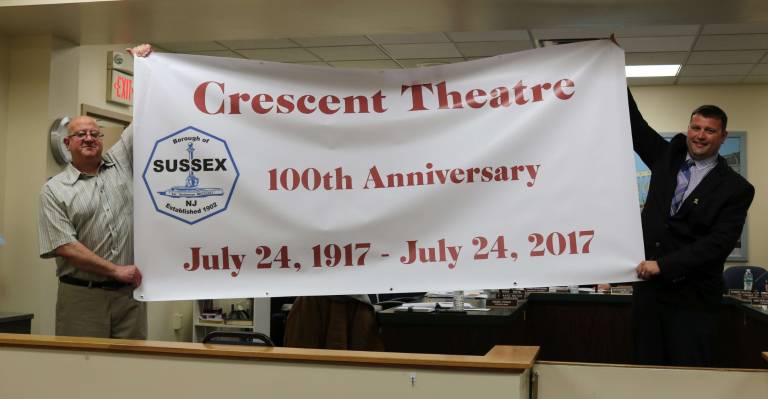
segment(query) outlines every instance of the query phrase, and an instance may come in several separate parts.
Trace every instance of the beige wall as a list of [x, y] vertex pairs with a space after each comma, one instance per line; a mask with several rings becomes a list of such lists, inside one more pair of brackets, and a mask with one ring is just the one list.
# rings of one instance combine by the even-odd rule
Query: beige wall
[[[7, 115], [8, 101], [9, 67], [9, 39], [0, 35], [0, 236], [4, 237], [5, 233], [4, 218], [4, 204], [5, 192], [4, 188], [5, 176], [5, 151], [3, 150], [6, 146]], [[0, 279], [2, 279], [2, 264], [0, 264]], [[0, 247], [0, 254], [4, 250]], [[2, 255], [0, 255], [0, 263], [2, 261]]]
[[39, 188], [46, 178], [46, 131], [50, 122], [48, 115], [49, 77], [53, 39], [48, 36], [12, 38], [9, 44], [9, 68], [7, 122], [4, 151], [6, 174], [3, 189], [5, 196], [3, 204], [4, 226], [7, 242], [0, 252], [0, 302], [2, 309], [9, 311], [32, 312], [36, 315], [35, 326], [38, 331], [52, 331], [52, 320], [55, 285], [51, 277], [51, 267], [37, 258], [36, 200]]
[[747, 178], [755, 186], [756, 192], [754, 200], [749, 212], [747, 227], [748, 264], [768, 267], [768, 247], [762, 240], [768, 235], [768, 205], [766, 201], [765, 191], [768, 186], [768, 174], [764, 173], [768, 168], [768, 158], [764, 154], [768, 147], [768, 125], [762, 114], [768, 110], [768, 85], [749, 85], [747, 86], [674, 86], [633, 88], [632, 91], [641, 110], [647, 121], [658, 131], [671, 132], [680, 132], [686, 129], [691, 111], [701, 104], [715, 104], [721, 106], [729, 116], [728, 131], [747, 131]]

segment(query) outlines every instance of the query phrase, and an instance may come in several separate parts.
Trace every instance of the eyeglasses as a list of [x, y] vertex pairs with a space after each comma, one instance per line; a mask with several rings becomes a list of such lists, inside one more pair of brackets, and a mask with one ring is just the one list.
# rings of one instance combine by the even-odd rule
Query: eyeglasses
[[93, 139], [98, 140], [104, 137], [104, 134], [97, 130], [80, 130], [69, 135], [69, 137], [75, 136], [79, 139], [83, 139], [88, 135], [90, 135]]

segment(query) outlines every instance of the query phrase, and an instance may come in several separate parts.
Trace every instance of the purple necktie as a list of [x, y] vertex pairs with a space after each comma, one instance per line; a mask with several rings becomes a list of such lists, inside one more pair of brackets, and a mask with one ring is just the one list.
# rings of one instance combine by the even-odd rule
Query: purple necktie
[[691, 171], [694, 161], [689, 159], [684, 162], [677, 175], [677, 184], [673, 199], [672, 199], [670, 211], [670, 215], [674, 215], [679, 209], [684, 199], [684, 196], [690, 181]]

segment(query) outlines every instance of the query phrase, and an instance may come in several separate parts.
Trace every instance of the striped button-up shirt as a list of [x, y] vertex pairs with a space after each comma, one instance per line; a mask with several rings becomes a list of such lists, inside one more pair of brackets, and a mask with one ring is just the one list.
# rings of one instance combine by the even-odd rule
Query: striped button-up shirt
[[[42, 188], [40, 195], [39, 220], [39, 234], [40, 256], [44, 258], [55, 257], [54, 250], [65, 244], [78, 241], [97, 255], [116, 264], [133, 264], [133, 239], [132, 154], [133, 138], [132, 129], [130, 125], [123, 133], [121, 139], [102, 156], [102, 162], [96, 175], [89, 175], [82, 173], [70, 163], [63, 171], [49, 180]], [[104, 276], [78, 270], [64, 258], [56, 257], [57, 276], [70, 275], [82, 279], [94, 281], [106, 280]]]

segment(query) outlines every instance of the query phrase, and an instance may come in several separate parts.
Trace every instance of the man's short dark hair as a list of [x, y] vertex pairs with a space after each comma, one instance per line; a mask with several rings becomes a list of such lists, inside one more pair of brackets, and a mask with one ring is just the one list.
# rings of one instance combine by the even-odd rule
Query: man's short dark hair
[[728, 118], [726, 114], [722, 109], [717, 106], [713, 105], [701, 105], [691, 113], [691, 117], [697, 114], [707, 118], [716, 118], [721, 120], [722, 124], [722, 130], [726, 131], [727, 122]]

